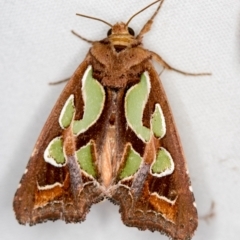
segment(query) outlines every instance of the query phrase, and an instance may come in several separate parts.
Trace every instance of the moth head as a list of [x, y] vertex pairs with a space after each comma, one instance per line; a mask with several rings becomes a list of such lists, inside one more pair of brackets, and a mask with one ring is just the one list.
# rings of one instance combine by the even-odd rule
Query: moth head
[[108, 31], [107, 36], [108, 36], [108, 40], [117, 52], [118, 52], [128, 47], [130, 47], [135, 44], [136, 44], [136, 38], [133, 36], [135, 35], [134, 30], [124, 23], [120, 22], [122, 23], [117, 23], [111, 27]]
[[113, 35], [119, 35], [119, 34], [128, 36], [131, 37], [129, 36], [134, 36], [135, 34], [134, 30], [131, 28], [127, 26], [125, 25], [127, 24], [122, 23], [118, 23], [114, 25], [113, 24], [112, 28], [109, 29], [107, 33], [108, 38], [109, 37]]

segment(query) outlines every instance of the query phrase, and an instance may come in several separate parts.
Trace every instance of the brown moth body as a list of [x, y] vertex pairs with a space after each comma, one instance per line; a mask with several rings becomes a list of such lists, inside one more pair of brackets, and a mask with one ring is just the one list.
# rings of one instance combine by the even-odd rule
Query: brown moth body
[[[143, 28], [138, 36], [134, 37], [128, 27], [128, 23], [118, 23], [112, 26], [108, 37], [100, 41], [93, 42], [91, 47], [85, 59], [77, 69], [61, 94], [48, 119], [40, 135], [14, 198], [14, 210], [19, 223], [32, 225], [49, 220], [61, 219], [67, 222], [79, 222], [84, 221], [91, 205], [107, 198], [113, 202], [120, 205], [120, 211], [124, 224], [144, 230], [159, 231], [167, 235], [174, 240], [186, 240], [191, 238], [197, 226], [197, 212], [186, 167], [184, 156], [171, 111], [163, 88], [157, 73], [152, 64], [152, 60], [157, 60], [166, 68], [185, 73], [169, 66], [157, 54], [143, 48], [142, 43], [143, 34], [150, 30], [151, 24], [163, 1], [160, 1], [159, 7], [152, 17]], [[131, 126], [126, 107], [128, 103], [127, 97], [132, 89], [140, 83], [141, 77], [146, 71], [149, 77], [149, 93], [143, 110], [142, 125], [151, 132], [153, 114], [158, 105], [161, 109], [166, 131], [163, 136], [159, 137], [152, 132], [148, 140], [144, 140], [136, 134], [135, 127]], [[87, 106], [85, 106], [85, 94], [82, 79], [90, 65], [92, 69], [92, 77], [103, 90], [103, 105], [94, 122], [78, 134], [73, 132], [73, 122], [84, 118]], [[160, 149], [166, 149], [173, 161], [171, 169], [161, 174], [152, 174], [152, 166]], [[49, 160], [46, 152], [52, 140], [57, 138], [61, 139], [64, 158], [64, 163], [57, 165]], [[80, 165], [75, 152], [89, 145], [93, 174], [89, 173]], [[72, 122], [66, 127], [62, 127], [59, 123], [63, 110], [70, 96], [73, 96], [74, 112]], [[133, 159], [128, 156], [133, 153], [142, 161], [135, 172], [124, 177], [120, 174], [127, 169], [126, 165]], [[94, 99], [94, 95], [89, 98]]]

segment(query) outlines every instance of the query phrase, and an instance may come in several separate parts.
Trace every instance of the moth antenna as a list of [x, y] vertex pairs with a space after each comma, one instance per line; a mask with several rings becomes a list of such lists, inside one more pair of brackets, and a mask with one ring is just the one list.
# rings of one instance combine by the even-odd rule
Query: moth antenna
[[148, 8], [157, 3], [160, 2], [160, 3], [157, 9], [150, 19], [149, 18], [148, 22], [154, 19], [154, 18], [157, 14], [164, 0], [158, 0], [150, 4], [136, 13], [127, 21], [126, 26], [128, 26], [131, 20], [136, 16], [147, 9]]
[[112, 25], [104, 20], [103, 20], [99, 18], [97, 18], [90, 16], [77, 13], [75, 14], [78, 16], [79, 16], [91, 19], [96, 20], [102, 22], [106, 24], [112, 28]]
[[72, 30], [71, 32], [76, 36], [83, 40], [84, 41], [88, 42], [88, 43], [92, 44], [95, 42], [93, 41], [88, 39], [84, 37], [83, 37], [74, 31]]

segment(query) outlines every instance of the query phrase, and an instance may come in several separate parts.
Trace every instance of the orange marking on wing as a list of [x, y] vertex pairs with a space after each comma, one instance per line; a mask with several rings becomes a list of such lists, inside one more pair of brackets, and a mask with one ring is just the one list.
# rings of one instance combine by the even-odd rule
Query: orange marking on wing
[[176, 222], [176, 204], [171, 204], [171, 203], [166, 201], [163, 199], [159, 198], [155, 195], [151, 195], [149, 199], [149, 201], [156, 211], [160, 213], [162, 215], [168, 220], [172, 222]]
[[67, 174], [62, 186], [58, 185], [55, 185], [54, 187], [47, 189], [37, 189], [36, 193], [35, 194], [35, 203], [34, 208], [42, 207], [46, 205], [50, 202], [54, 200], [57, 200], [59, 197], [65, 193], [66, 189], [68, 189], [70, 185], [70, 181], [69, 174]]

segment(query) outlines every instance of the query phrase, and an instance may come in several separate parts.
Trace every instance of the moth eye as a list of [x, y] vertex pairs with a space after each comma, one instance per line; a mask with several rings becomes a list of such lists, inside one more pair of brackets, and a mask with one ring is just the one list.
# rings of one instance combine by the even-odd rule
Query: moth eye
[[134, 36], [135, 34], [133, 29], [129, 27], [128, 26], [128, 31], [130, 35]]
[[112, 29], [109, 29], [107, 33], [107, 36], [110, 36], [112, 33]]

